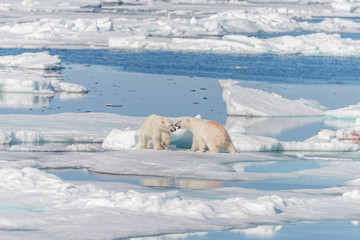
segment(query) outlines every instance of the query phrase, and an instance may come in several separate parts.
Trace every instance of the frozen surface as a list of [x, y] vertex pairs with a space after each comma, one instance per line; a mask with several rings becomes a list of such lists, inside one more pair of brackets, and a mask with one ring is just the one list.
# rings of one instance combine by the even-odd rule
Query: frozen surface
[[[347, 127], [343, 126], [320, 131], [312, 137], [303, 141], [281, 141], [276, 138], [283, 131], [318, 121], [332, 122], [334, 117], [326, 114], [329, 110], [310, 100], [294, 101], [266, 91], [240, 87], [241, 91], [236, 93], [247, 94], [247, 98], [261, 100], [265, 98], [269, 112], [276, 112], [275, 108], [281, 106], [286, 110], [288, 105], [294, 104], [298, 111], [290, 122], [286, 117], [262, 117], [242, 118], [227, 116], [225, 125], [239, 153], [199, 154], [184, 151], [191, 145], [191, 133], [179, 130], [173, 133], [170, 149], [166, 151], [139, 150], [139, 128], [145, 118], [104, 112], [66, 113], [40, 115], [32, 114], [1, 114], [0, 140], [1, 144], [0, 169], [1, 212], [0, 227], [2, 235], [9, 239], [26, 239], [33, 237], [38, 239], [75, 238], [92, 239], [121, 238], [192, 232], [223, 231], [234, 228], [251, 236], [274, 236], [289, 224], [305, 221], [358, 221], [360, 213], [353, 209], [359, 209], [359, 176], [360, 166], [357, 160], [359, 146], [355, 139], [360, 132], [356, 119], [351, 117]], [[64, 169], [70, 172], [75, 170], [121, 179], [117, 181], [79, 180], [62, 180], [53, 175]], [[138, 177], [138, 181], [121, 180], [130, 176]], [[235, 82], [229, 80], [221, 82], [234, 87]], [[249, 109], [257, 105], [250, 101], [245, 106]], [[215, 81], [219, 89], [218, 96], [221, 101], [221, 86]], [[201, 86], [202, 82], [194, 93], [202, 94]], [[179, 234], [171, 237], [179, 238], [192, 236]], [[171, 116], [174, 122], [182, 116]], [[5, 71], [15, 71], [10, 66]], [[302, 115], [316, 115], [307, 118]], [[305, 163], [297, 166], [295, 162]], [[166, 80], [172, 84], [175, 80]], [[186, 91], [194, 94], [190, 88]], [[316, 111], [310, 114], [306, 111]]]
[[[139, 131], [141, 123], [144, 121], [145, 117], [132, 117], [106, 113], [62, 113], [64, 114], [40, 115], [11, 115], [11, 119], [6, 114], [0, 116], [2, 122], [0, 140], [3, 149], [10, 151], [87, 151], [120, 150], [139, 149]], [[356, 124], [348, 129], [340, 129], [336, 131], [336, 135], [333, 130], [322, 131], [317, 135], [304, 141], [280, 141], [275, 138], [255, 134], [251, 132], [248, 134], [241, 123], [228, 121], [226, 126], [234, 144], [238, 151], [277, 151], [281, 150], [290, 151], [358, 151], [359, 147], [356, 140], [358, 132], [360, 133]], [[192, 136], [189, 131], [179, 130], [171, 134], [171, 148], [190, 148], [192, 141]], [[181, 118], [173, 118], [174, 123]], [[44, 123], [39, 126], [39, 122]]]
[[[289, 229], [291, 224], [302, 227], [305, 222], [320, 221], [314, 228], [321, 228], [322, 223], [335, 229], [346, 222], [355, 230], [352, 237], [358, 237], [360, 213], [359, 147], [360, 133], [358, 89], [359, 26], [360, 6], [358, 1], [337, 0], [239, 1], [208, 1], [196, 0], [152, 1], [70, 0], [58, 2], [45, 0], [33, 1], [0, 1], [0, 46], [1, 50], [0, 65], [0, 214], [0, 235], [7, 239], [69, 239], [168, 238], [179, 239], [197, 237], [206, 238], [209, 231], [228, 233], [231, 228], [249, 238], [274, 238]], [[148, 112], [155, 113], [160, 111], [176, 121], [183, 116], [211, 116], [225, 125], [238, 151], [235, 155], [222, 152], [217, 154], [185, 152], [190, 147], [192, 137], [189, 132], [178, 130], [171, 135], [172, 143], [167, 151], [139, 150], [139, 129]], [[199, 54], [162, 52], [166, 50], [226, 54]], [[119, 52], [111, 50], [152, 50], [156, 52]], [[72, 178], [64, 178], [64, 172], [76, 176]], [[104, 49], [109, 51], [90, 51], [85, 49]], [[119, 68], [134, 73], [119, 73]], [[64, 50], [60, 48], [80, 49], [84, 51]], [[79, 171], [88, 176], [81, 180]], [[240, 81], [221, 80], [233, 77]], [[172, 96], [165, 100], [158, 96]], [[37, 48], [19, 50], [10, 48]]]
[[53, 56], [51, 55], [47, 52], [41, 52], [37, 53], [24, 53], [19, 55], [3, 56], [0, 57], [0, 63], [1, 69], [5, 68], [24, 69], [50, 70], [54, 70], [62, 68], [61, 67], [61, 61], [58, 56]]
[[235, 84], [239, 81], [225, 80], [218, 81], [223, 88], [223, 93], [222, 95], [223, 99], [226, 103], [228, 115], [244, 116], [253, 117], [251, 116], [264, 117], [273, 117], [296, 116], [319, 116], [324, 115], [324, 108], [318, 102], [306, 99], [292, 100], [284, 98], [278, 94], [266, 92], [258, 89], [245, 88]]
[[[100, 1], [66, 1], [58, 4], [45, 0], [33, 2], [29, 1], [8, 1], [2, 0], [0, 4], [0, 34], [7, 37], [0, 39], [0, 46], [4, 48], [41, 48], [45, 47], [62, 48], [93, 48], [147, 50], [196, 51], [228, 53], [252, 53], [293, 54], [331, 56], [360, 56], [359, 41], [356, 36], [360, 31], [358, 20], [360, 13], [358, 3], [354, 1], [286, 1], [280, 4], [264, 1], [167, 1]], [[353, 38], [341, 38], [349, 33], [355, 34]]]
[[[304, 191], [274, 191], [246, 190], [246, 194], [240, 194], [244, 190], [240, 188], [231, 191], [239, 191], [236, 197], [228, 197], [224, 199], [202, 199], [183, 196], [177, 191], [163, 192], [159, 191], [147, 192], [140, 189], [136, 190], [120, 191], [110, 185], [101, 187], [93, 183], [73, 183], [64, 181], [54, 176], [33, 168], [2, 168], [0, 172], [1, 178], [0, 190], [4, 196], [1, 200], [2, 209], [1, 220], [2, 235], [11, 238], [24, 239], [30, 236], [40, 239], [53, 238], [83, 238], [88, 239], [97, 236], [103, 238], [122, 238], [140, 235], [153, 235], [172, 232], [186, 232], [250, 227], [254, 224], [263, 223], [265, 218], [268, 224], [279, 225], [293, 223], [301, 220], [314, 221], [325, 220], [357, 219], [359, 214], [354, 209], [359, 209], [359, 191], [356, 181], [348, 182], [344, 186], [321, 190], [314, 194], [312, 190]], [[139, 222], [143, 226], [158, 226], [155, 228], [139, 228]], [[86, 221], [78, 221], [86, 214]], [[105, 218], [107, 221], [98, 221]], [[76, 228], [70, 227], [76, 224]], [[340, 210], [339, 205], [343, 206]]]
[[[0, 92], [3, 93], [47, 94], [64, 93], [71, 93], [80, 94], [89, 92], [86, 88], [77, 84], [64, 82], [60, 80], [60, 76], [56, 75], [56, 73], [51, 74], [47, 74], [46, 70], [56, 70], [61, 69], [61, 61], [58, 56], [53, 56], [46, 52], [41, 52], [37, 53], [24, 53], [19, 55], [3, 56], [0, 57]], [[5, 98], [8, 96], [9, 100], [5, 100], [4, 103], [9, 106], [18, 105], [14, 102], [18, 101], [15, 96], [13, 101], [11, 95], [6, 95]], [[20, 96], [21, 99], [24, 96]]]

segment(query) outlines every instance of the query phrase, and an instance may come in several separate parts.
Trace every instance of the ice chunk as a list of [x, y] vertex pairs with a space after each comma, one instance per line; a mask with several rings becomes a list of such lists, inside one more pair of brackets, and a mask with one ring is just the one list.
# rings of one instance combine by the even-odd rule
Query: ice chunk
[[52, 94], [56, 92], [81, 93], [87, 93], [89, 90], [83, 86], [77, 84], [64, 82], [61, 81], [56, 78], [48, 78], [41, 75], [30, 72], [24, 73], [26, 72], [0, 72], [0, 92], [25, 93], [31, 93]]
[[[28, 143], [25, 149], [31, 150], [36, 149], [37, 145], [42, 144], [42, 150], [53, 151], [53, 147], [50, 143], [67, 144], [71, 145], [67, 149], [72, 151], [81, 150], [92, 151], [100, 148], [93, 144], [101, 145], [111, 129], [115, 126], [122, 128], [127, 135], [121, 139], [126, 142], [135, 141], [135, 133], [131, 136], [132, 131], [124, 130], [130, 127], [139, 130], [142, 118], [130, 117], [113, 114], [103, 113], [62, 113], [64, 114], [44, 115], [14, 115], [10, 118], [6, 115], [0, 115], [0, 120], [2, 123], [0, 130], [0, 143], [3, 145], [12, 145]], [[115, 139], [116, 131], [111, 135]], [[12, 150], [16, 150], [16, 147], [12, 146]], [[92, 146], [86, 145], [87, 144], [92, 144]], [[109, 143], [109, 140], [105, 142]]]
[[108, 135], [105, 139], [102, 144], [103, 149], [108, 150], [117, 150], [134, 149], [139, 147], [139, 136], [140, 132], [135, 130], [123, 130], [113, 129]]
[[331, 2], [331, 6], [336, 9], [347, 12], [351, 12], [351, 13], [355, 12], [359, 12], [360, 4], [360, 2], [357, 0], [336, 0]]
[[278, 94], [266, 92], [258, 89], [247, 88], [236, 85], [239, 81], [227, 80], [220, 80], [219, 83], [223, 88], [223, 92], [222, 96], [227, 106], [227, 115], [250, 116], [272, 117], [287, 116], [320, 116], [325, 114], [322, 107], [318, 104], [314, 105], [312, 102], [301, 100], [292, 100], [284, 98]]
[[38, 69], [49, 70], [60, 69], [62, 68], [61, 64], [61, 60], [60, 60], [58, 55], [53, 56], [46, 52], [31, 53], [27, 52], [19, 55], [11, 56], [13, 55], [7, 56], [1, 56], [0, 59], [0, 67], [2, 68], [11, 67], [9, 68], [28, 69]]
[[360, 117], [360, 103], [358, 103], [358, 104], [338, 109], [330, 110], [326, 111], [326, 115], [335, 118], [346, 118], [355, 119]]

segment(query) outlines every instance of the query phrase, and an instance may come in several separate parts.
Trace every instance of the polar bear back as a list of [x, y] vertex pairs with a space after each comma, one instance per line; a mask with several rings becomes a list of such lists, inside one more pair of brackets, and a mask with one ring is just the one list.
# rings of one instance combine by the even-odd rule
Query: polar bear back
[[224, 127], [219, 123], [215, 121], [202, 119], [192, 118], [191, 121], [190, 125], [191, 130], [194, 134], [198, 136], [202, 136], [204, 141], [208, 143], [208, 141], [212, 141], [212, 144], [214, 144], [218, 146], [223, 146], [229, 142], [231, 142], [230, 137], [228, 133]]
[[140, 134], [144, 136], [151, 137], [156, 133], [170, 133], [170, 131], [174, 131], [176, 130], [173, 123], [169, 118], [163, 116], [155, 115], [157, 114], [153, 114], [149, 116], [145, 119], [145, 120], [141, 126], [140, 130]]
[[149, 116], [145, 119], [145, 120], [141, 126], [140, 131], [140, 133], [144, 135], [144, 136], [151, 137], [156, 129], [157, 132], [158, 130], [153, 126], [156, 126], [158, 120], [157, 119], [161, 116], [155, 115], [157, 114], [153, 114]]

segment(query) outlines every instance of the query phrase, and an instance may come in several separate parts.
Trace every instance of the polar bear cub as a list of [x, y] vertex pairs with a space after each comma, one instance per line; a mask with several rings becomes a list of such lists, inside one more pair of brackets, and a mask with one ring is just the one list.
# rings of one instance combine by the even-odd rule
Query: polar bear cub
[[140, 149], [147, 149], [149, 140], [152, 140], [154, 147], [154, 149], [158, 150], [162, 150], [168, 148], [170, 141], [170, 132], [176, 131], [174, 124], [169, 118], [153, 114], [153, 115], [148, 116], [141, 126], [140, 131]]
[[189, 117], [185, 117], [175, 124], [176, 127], [190, 130], [193, 134], [193, 142], [190, 151], [194, 151], [203, 152], [205, 151], [205, 147], [207, 146], [210, 152], [219, 152], [220, 148], [225, 148], [231, 153], [235, 153], [236, 150], [232, 142], [228, 133], [224, 127], [216, 121], [195, 118]]

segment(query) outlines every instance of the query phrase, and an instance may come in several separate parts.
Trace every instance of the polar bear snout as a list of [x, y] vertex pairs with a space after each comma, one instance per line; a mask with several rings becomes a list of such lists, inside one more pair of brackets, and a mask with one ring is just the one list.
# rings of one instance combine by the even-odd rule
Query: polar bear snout
[[172, 126], [171, 125], [170, 132], [172, 132], [176, 131], [176, 127]]
[[176, 123], [175, 126], [176, 128], [180, 129], [181, 128], [180, 121]]

